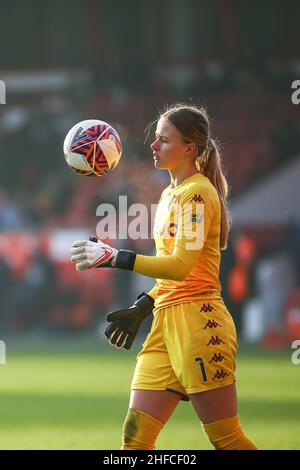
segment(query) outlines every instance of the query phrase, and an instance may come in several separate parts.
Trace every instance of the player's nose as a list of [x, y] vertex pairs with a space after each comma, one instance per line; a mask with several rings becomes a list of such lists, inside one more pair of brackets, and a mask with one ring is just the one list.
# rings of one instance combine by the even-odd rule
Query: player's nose
[[156, 139], [150, 146], [153, 151], [154, 151], [158, 149], [158, 139]]

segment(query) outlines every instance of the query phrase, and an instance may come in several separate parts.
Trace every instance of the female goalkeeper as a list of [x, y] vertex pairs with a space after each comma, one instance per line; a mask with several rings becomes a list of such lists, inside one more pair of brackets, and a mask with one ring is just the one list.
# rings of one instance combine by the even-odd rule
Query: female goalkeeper
[[153, 321], [151, 329], [137, 357], [137, 362], [132, 382], [129, 409], [123, 427], [122, 450], [143, 449], [154, 449], [157, 436], [171, 415], [180, 400], [191, 400], [206, 435], [216, 449], [240, 450], [256, 449], [255, 445], [244, 433], [238, 417], [235, 380], [236, 332], [232, 318], [222, 300], [219, 278], [220, 250], [226, 248], [229, 226], [229, 218], [227, 208], [227, 183], [222, 171], [220, 157], [217, 147], [210, 134], [210, 123], [205, 111], [196, 107], [187, 105], [174, 105], [158, 117], [156, 132], [156, 139], [151, 145], [155, 168], [169, 171], [171, 183], [162, 193], [155, 216], [154, 233], [157, 256], [146, 256], [126, 250], [117, 250], [97, 239], [74, 242], [71, 249], [71, 259], [78, 271], [107, 266], [136, 272], [157, 279], [156, 284], [150, 292], [141, 294], [131, 308], [109, 314], [107, 318], [110, 323], [105, 333], [113, 345], [129, 349], [144, 318], [153, 312]]

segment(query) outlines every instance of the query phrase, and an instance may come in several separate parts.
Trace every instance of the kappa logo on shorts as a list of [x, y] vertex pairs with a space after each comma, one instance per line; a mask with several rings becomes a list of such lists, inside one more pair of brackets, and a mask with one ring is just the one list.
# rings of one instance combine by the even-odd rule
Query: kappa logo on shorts
[[222, 327], [219, 323], [214, 320], [209, 319], [206, 324], [204, 328], [202, 329], [211, 328]]
[[214, 363], [221, 362], [224, 360], [227, 360], [225, 356], [224, 356], [220, 353], [214, 353], [213, 357], [212, 358], [209, 362], [209, 363], [216, 362]]
[[218, 369], [212, 380], [226, 378], [224, 377], [229, 376], [229, 374], [222, 369]]
[[200, 311], [201, 312], [210, 312], [214, 310], [215, 311], [217, 310], [209, 304], [210, 303], [206, 304], [204, 303], [201, 308]]
[[221, 343], [225, 344], [226, 343], [217, 336], [211, 336], [211, 338], [207, 345], [205, 346], [214, 345], [219, 345]]

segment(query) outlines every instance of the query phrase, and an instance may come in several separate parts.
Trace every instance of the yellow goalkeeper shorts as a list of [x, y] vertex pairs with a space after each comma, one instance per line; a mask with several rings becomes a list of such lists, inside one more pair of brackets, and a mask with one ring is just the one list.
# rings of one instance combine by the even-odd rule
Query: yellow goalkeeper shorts
[[155, 310], [151, 329], [137, 357], [137, 362], [132, 382], [131, 389], [155, 390], [168, 390], [180, 393], [183, 400], [189, 400], [188, 395], [221, 387], [232, 384], [235, 380], [235, 362], [237, 347], [236, 331], [232, 318], [222, 300], [203, 300], [172, 305]]

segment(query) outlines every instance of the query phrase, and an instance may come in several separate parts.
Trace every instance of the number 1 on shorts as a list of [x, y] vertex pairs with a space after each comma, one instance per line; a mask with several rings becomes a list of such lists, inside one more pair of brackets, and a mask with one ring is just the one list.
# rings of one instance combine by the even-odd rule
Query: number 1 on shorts
[[195, 358], [195, 361], [198, 362], [199, 362], [200, 367], [202, 375], [203, 381], [204, 382], [208, 381], [207, 380], [207, 377], [205, 368], [203, 359], [199, 357]]

